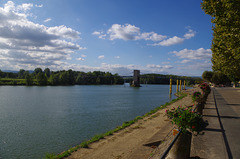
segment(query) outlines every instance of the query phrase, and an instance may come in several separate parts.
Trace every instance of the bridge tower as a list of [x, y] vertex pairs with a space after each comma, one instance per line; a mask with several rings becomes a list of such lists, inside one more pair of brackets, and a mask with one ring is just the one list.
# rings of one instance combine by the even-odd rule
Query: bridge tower
[[133, 75], [133, 81], [131, 85], [133, 87], [140, 87], [140, 70], [134, 70]]

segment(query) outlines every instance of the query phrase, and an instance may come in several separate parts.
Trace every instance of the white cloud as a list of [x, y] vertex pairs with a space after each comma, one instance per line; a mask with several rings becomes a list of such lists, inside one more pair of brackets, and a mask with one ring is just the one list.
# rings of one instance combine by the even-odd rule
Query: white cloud
[[201, 73], [202, 72], [206, 70], [211, 70], [212, 66], [212, 63], [208, 61], [203, 61], [205, 62], [200, 62], [202, 63], [198, 62], [188, 66], [190, 67], [190, 68], [194, 70], [198, 70], [199, 72], [199, 69]]
[[42, 8], [44, 6], [42, 4], [38, 5], [36, 3], [35, 7]]
[[157, 43], [153, 44], [154, 46], [158, 45], [165, 46], [169, 46], [179, 44], [183, 42], [184, 40], [185, 39], [175, 36], [173, 37], [168, 39], [160, 42], [161, 43]]
[[160, 41], [166, 38], [167, 38], [167, 36], [161, 35], [158, 34], [153, 32], [148, 32], [150, 33], [143, 33], [135, 37], [137, 38], [134, 39], [138, 40], [142, 39], [147, 40], [156, 41]]
[[164, 66], [152, 64], [149, 64], [145, 67], [149, 68], [153, 68], [162, 69], [172, 69], [173, 67], [174, 66], [168, 65], [162, 65]]
[[75, 59], [79, 61], [84, 61], [86, 59], [80, 58]]
[[181, 59], [199, 60], [210, 60], [212, 56], [212, 53], [210, 49], [198, 48], [200, 49], [194, 50], [184, 49], [180, 51], [173, 51], [172, 53], [174, 54]]
[[114, 24], [108, 29], [107, 33], [102, 32], [104, 31], [98, 32], [100, 31], [95, 31], [91, 34], [98, 36], [101, 39], [107, 39], [114, 40], [118, 39], [125, 40], [147, 40], [155, 42], [160, 41], [160, 42], [152, 44], [148, 44], [148, 45], [159, 46], [169, 46], [179, 44], [184, 42], [184, 40], [189, 39], [190, 39], [196, 35], [196, 32], [189, 28], [187, 33], [185, 33], [183, 37], [174, 36], [170, 38], [166, 39], [167, 37], [168, 36], [158, 34], [154, 32], [141, 32], [139, 27], [134, 26], [136, 25], [127, 24], [123, 25], [118, 24]]
[[117, 24], [113, 24], [112, 26], [107, 32], [110, 36], [110, 40], [120, 39], [127, 40], [135, 40], [135, 36], [140, 32], [140, 28], [137, 27], [133, 25], [129, 24], [123, 25]]
[[99, 57], [98, 55], [98, 59], [104, 59], [106, 57], [104, 55], [100, 55]]
[[81, 54], [81, 57], [88, 57], [84, 54]]
[[186, 34], [184, 34], [184, 38], [187, 39], [189, 39], [195, 36], [196, 34], [196, 32], [191, 29], [190, 28]]
[[119, 56], [115, 56], [116, 59], [119, 59], [121, 57]]
[[165, 40], [158, 43], [151, 44], [154, 46], [160, 46], [158, 45], [163, 46], [169, 46], [179, 44], [184, 42], [184, 40], [189, 39], [190, 39], [196, 35], [196, 32], [191, 29], [188, 29], [188, 32], [184, 34], [183, 38], [181, 38], [177, 36], [175, 36], [171, 38]]
[[185, 63], [191, 62], [191, 60], [184, 59], [186, 60], [182, 60], [180, 63], [186, 64]]
[[102, 32], [95, 31], [91, 34], [93, 35], [97, 35], [100, 39], [106, 39], [106, 37], [107, 35]]
[[95, 31], [91, 34], [94, 35], [100, 35], [101, 33], [102, 32]]
[[51, 18], [48, 18], [43, 21], [46, 23], [52, 20]]
[[37, 67], [59, 67], [59, 65], [64, 63], [63, 61], [71, 59], [71, 53], [78, 50], [84, 49], [84, 48], [75, 43], [68, 41], [71, 40], [76, 40], [80, 38], [80, 32], [76, 31], [71, 28], [64, 26], [47, 27], [43, 25], [37, 24], [29, 20], [28, 19], [29, 13], [25, 13], [33, 7], [33, 4], [29, 4], [15, 5], [12, 1], [8, 1], [4, 6], [5, 7], [0, 7], [0, 60], [2, 64], [5, 64], [3, 69], [18, 69], [16, 68], [31, 69]]
[[107, 33], [96, 31], [95, 30], [92, 34], [97, 36], [102, 39], [106, 39], [107, 38], [111, 40], [119, 39], [124, 40], [147, 40], [156, 41], [160, 41], [166, 38], [167, 36], [156, 34], [158, 33], [152, 32], [147, 32], [141, 33], [140, 28], [130, 24], [121, 25], [119, 24], [114, 24], [108, 29]]

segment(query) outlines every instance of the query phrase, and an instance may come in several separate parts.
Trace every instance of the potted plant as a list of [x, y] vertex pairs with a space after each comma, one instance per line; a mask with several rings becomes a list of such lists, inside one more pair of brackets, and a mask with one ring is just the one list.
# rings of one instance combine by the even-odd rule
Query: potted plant
[[202, 99], [202, 97], [201, 92], [197, 91], [196, 91], [192, 94], [192, 98], [193, 102], [195, 102], [200, 103]]
[[190, 154], [191, 143], [191, 139], [192, 133], [199, 133], [202, 127], [202, 116], [194, 111], [193, 112], [191, 107], [187, 108], [182, 107], [178, 107], [175, 109], [169, 110], [165, 110], [167, 115], [170, 119], [173, 125], [174, 124], [178, 126], [178, 127], [181, 131], [182, 132], [179, 137], [177, 141], [174, 145], [169, 154], [169, 157], [172, 158], [189, 158]]
[[200, 87], [204, 94], [205, 95], [207, 96], [211, 91], [211, 89], [209, 85], [208, 84], [204, 82], [205, 83], [200, 84]]

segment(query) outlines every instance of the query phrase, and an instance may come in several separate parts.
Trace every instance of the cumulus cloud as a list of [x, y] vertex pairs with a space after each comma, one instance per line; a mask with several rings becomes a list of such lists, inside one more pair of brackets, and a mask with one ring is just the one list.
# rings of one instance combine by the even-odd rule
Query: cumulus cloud
[[184, 38], [187, 39], [189, 39], [195, 36], [196, 34], [196, 32], [191, 29], [190, 28], [186, 34], [184, 34]]
[[149, 68], [153, 68], [162, 69], [172, 69], [173, 67], [174, 66], [168, 65], [162, 65], [164, 66], [153, 64], [149, 64], [145, 67]]
[[188, 32], [184, 34], [183, 38], [176, 36], [175, 36], [171, 38], [169, 38], [158, 43], [151, 44], [154, 46], [169, 46], [179, 44], [184, 42], [184, 40], [189, 39], [190, 39], [196, 35], [196, 32], [191, 29], [188, 29]]
[[185, 39], [175, 36], [173, 37], [168, 39], [160, 42], [161, 43], [153, 44], [154, 46], [158, 45], [165, 46], [169, 46], [179, 44], [183, 42], [184, 40]]
[[180, 63], [186, 64], [185, 63], [191, 62], [191, 60], [184, 59], [186, 60], [182, 60]]
[[84, 61], [86, 59], [80, 58], [75, 59], [79, 61]]
[[137, 27], [133, 25], [129, 24], [123, 25], [117, 24], [113, 24], [111, 28], [109, 29], [107, 33], [110, 35], [110, 40], [118, 39], [129, 40], [135, 40], [135, 38], [140, 31], [140, 28]]
[[106, 39], [107, 38], [111, 40], [119, 39], [124, 40], [145, 40], [156, 41], [160, 41], [166, 38], [167, 36], [156, 34], [158, 33], [152, 32], [147, 32], [141, 33], [140, 28], [130, 24], [121, 25], [119, 24], [113, 24], [107, 31], [106, 33], [97, 31], [94, 31], [92, 34], [97, 36], [102, 39]]
[[212, 56], [212, 53], [210, 49], [198, 48], [200, 49], [194, 50], [184, 49], [180, 51], [173, 51], [172, 53], [174, 54], [181, 59], [199, 60], [210, 60]]
[[196, 32], [189, 28], [187, 33], [185, 33], [183, 37], [174, 36], [170, 38], [169, 38], [165, 35], [161, 35], [154, 32], [141, 32], [140, 28], [135, 26], [136, 25], [127, 24], [123, 25], [119, 24], [113, 24], [107, 31], [105, 34], [103, 31], [99, 32], [100, 31], [95, 31], [91, 34], [97, 36], [101, 39], [105, 39], [114, 40], [118, 39], [125, 40], [143, 40], [157, 42], [159, 43], [149, 44], [147, 45], [160, 46], [169, 46], [179, 44], [184, 42], [184, 40], [189, 39], [190, 39], [196, 35]]
[[104, 55], [100, 55], [99, 57], [98, 55], [98, 59], [104, 59], [106, 57]]
[[119, 59], [121, 57], [119, 56], [115, 56], [116, 59]]
[[38, 5], [36, 3], [35, 7], [42, 8], [44, 6], [42, 4]]
[[91, 34], [94, 35], [100, 35], [101, 33], [102, 32], [95, 31]]
[[5, 7], [0, 7], [0, 57], [1, 63], [6, 65], [2, 68], [9, 69], [16, 69], [19, 67], [27, 69], [31, 69], [35, 67], [57, 67], [62, 64], [64, 60], [68, 60], [71, 59], [71, 53], [78, 50], [84, 49], [84, 48], [75, 43], [71, 42], [71, 40], [76, 40], [80, 38], [80, 32], [74, 30], [63, 25], [62, 26], [48, 27], [33, 22], [27, 19], [30, 14], [27, 12], [30, 11], [34, 4], [29, 4], [15, 5], [13, 1], [9, 1], [3, 6]]
[[94, 35], [98, 36], [100, 39], [106, 39], [106, 37], [107, 35], [103, 33], [105, 32], [101, 32], [95, 31], [91, 34]]
[[52, 20], [51, 18], [48, 18], [43, 21], [46, 23]]

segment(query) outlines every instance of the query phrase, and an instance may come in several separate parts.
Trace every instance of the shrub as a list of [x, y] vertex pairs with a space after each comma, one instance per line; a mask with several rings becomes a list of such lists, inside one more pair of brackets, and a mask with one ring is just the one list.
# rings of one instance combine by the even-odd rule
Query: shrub
[[195, 112], [191, 110], [191, 107], [187, 108], [178, 107], [177, 109], [170, 110], [166, 110], [167, 116], [171, 119], [173, 124], [175, 124], [181, 129], [184, 134], [185, 132], [186, 134], [187, 130], [194, 132], [199, 132], [201, 130], [202, 124], [201, 126], [202, 120], [202, 116]]
[[210, 86], [206, 83], [205, 82], [201, 84], [200, 83], [200, 87], [204, 94], [205, 96], [205, 94], [209, 94], [211, 90]]
[[201, 103], [202, 96], [200, 92], [196, 91], [192, 94], [192, 99], [194, 103], [195, 101], [199, 103], [200, 101]]

